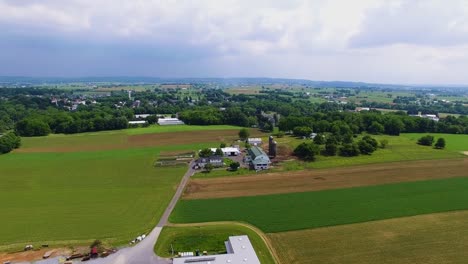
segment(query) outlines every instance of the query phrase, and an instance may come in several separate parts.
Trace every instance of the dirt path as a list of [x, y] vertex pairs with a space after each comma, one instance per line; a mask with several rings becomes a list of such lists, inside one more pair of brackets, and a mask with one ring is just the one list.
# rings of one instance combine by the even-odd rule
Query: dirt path
[[223, 225], [224, 224], [237, 225], [245, 227], [250, 229], [259, 235], [262, 239], [265, 244], [272, 255], [276, 263], [280, 263], [279, 260], [280, 259], [278, 254], [272, 244], [268, 236], [255, 226], [245, 223], [229, 221], [223, 221], [219, 222], [214, 222], [198, 223], [176, 224], [171, 223], [166, 226], [180, 227], [201, 226]]
[[468, 176], [468, 158], [463, 159], [437, 160], [400, 162], [349, 167], [345, 168], [326, 169], [271, 173], [255, 175], [250, 175], [238, 177], [229, 177], [205, 179], [193, 179], [188, 185], [184, 194], [183, 199], [198, 199], [260, 195], [282, 193], [313, 191], [374, 185], [393, 183], [457, 177]]

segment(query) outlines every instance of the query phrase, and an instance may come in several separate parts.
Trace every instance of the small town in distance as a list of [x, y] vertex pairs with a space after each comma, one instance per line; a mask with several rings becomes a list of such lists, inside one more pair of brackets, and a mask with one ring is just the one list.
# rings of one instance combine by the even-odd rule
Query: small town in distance
[[60, 1], [0, 1], [0, 247], [0, 264], [366, 264], [467, 264], [468, 255], [468, 87], [467, 1], [389, 1], [297, 0], [293, 1], [221, 0]]

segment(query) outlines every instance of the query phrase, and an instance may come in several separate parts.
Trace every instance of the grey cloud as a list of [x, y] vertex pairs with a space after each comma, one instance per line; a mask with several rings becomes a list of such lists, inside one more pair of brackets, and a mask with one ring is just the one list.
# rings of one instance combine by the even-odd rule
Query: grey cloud
[[410, 44], [432, 46], [458, 45], [468, 43], [468, 18], [462, 7], [468, 2], [464, 1], [452, 0], [449, 5], [444, 1], [424, 1], [418, 0], [412, 1], [405, 1], [398, 7], [394, 7], [387, 5], [369, 11], [362, 25], [361, 31], [349, 39], [348, 45], [353, 48], [361, 48], [381, 46], [396, 44]]

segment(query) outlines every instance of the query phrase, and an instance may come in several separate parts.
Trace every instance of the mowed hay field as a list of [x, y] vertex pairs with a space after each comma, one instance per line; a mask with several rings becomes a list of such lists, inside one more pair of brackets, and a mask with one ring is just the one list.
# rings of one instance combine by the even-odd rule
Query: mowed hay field
[[293, 263], [368, 264], [380, 263], [385, 264], [414, 264], [467, 263], [468, 251], [468, 211], [453, 212], [423, 215], [355, 224], [305, 230], [267, 234], [278, 253], [281, 263]]
[[258, 227], [265, 232], [278, 232], [354, 223], [438, 212], [468, 209], [468, 177], [412, 182], [352, 188], [299, 193], [295, 193], [229, 198], [190, 200], [180, 200], [170, 218], [170, 222], [179, 223], [219, 221], [243, 221]]
[[[8, 154], [0, 155], [0, 198], [1, 202], [0, 233], [0, 250], [7, 251], [19, 249], [30, 243], [37, 246], [46, 242], [52, 246], [88, 243], [96, 238], [115, 245], [125, 244], [135, 237], [152, 229], [155, 225], [172, 197], [175, 190], [188, 166], [168, 167], [153, 167], [160, 152], [191, 151], [210, 146], [217, 141], [217, 136], [223, 137], [226, 131], [229, 137], [234, 137], [238, 131], [229, 126], [219, 126], [214, 129], [195, 127], [193, 132], [191, 126], [174, 127], [175, 133], [166, 132], [171, 129], [164, 127], [156, 133], [159, 127], [142, 128], [142, 134], [135, 129], [108, 132], [90, 133], [71, 135], [51, 135], [47, 137], [23, 138], [24, 146], [18, 150]], [[179, 141], [176, 136], [182, 137]]]

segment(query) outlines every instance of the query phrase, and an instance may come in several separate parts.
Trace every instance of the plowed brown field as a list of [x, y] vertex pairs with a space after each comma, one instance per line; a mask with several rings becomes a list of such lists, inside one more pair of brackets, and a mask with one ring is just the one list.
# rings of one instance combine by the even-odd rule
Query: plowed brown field
[[[111, 135], [108, 139], [101, 135], [99, 136], [103, 139], [100, 143], [95, 140], [86, 141], [86, 137], [77, 138], [76, 143], [70, 142], [61, 145], [53, 144], [46, 146], [27, 148], [20, 148], [15, 152], [22, 152], [26, 153], [37, 152], [66, 152], [89, 151], [124, 149], [140, 147], [151, 147], [202, 143], [217, 142], [229, 142], [238, 138], [238, 130], [214, 130], [210, 131], [194, 131], [163, 133], [132, 135], [128, 136], [124, 135]], [[258, 136], [259, 132], [255, 130], [251, 130], [251, 134]]]
[[272, 173], [234, 177], [229, 177], [205, 179], [196, 179], [191, 181], [187, 187], [184, 194], [183, 199], [202, 199], [261, 195], [283, 193], [314, 191], [322, 190], [374, 185], [445, 178], [468, 176], [468, 159], [453, 159], [449, 160], [437, 160], [402, 162], [356, 166], [344, 168], [311, 170]]

